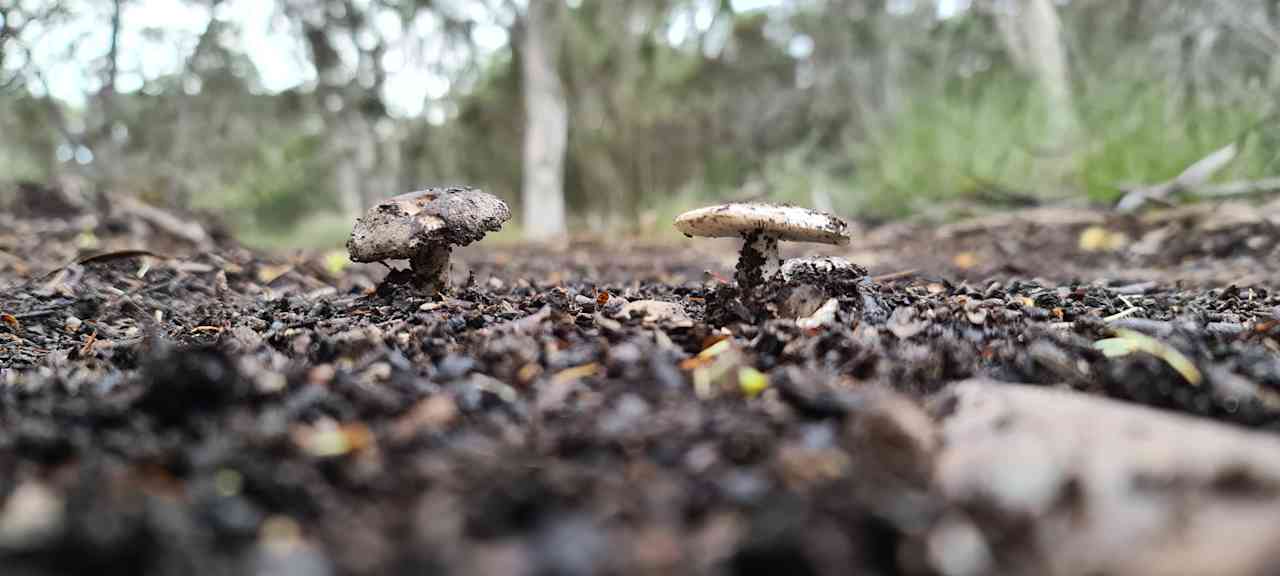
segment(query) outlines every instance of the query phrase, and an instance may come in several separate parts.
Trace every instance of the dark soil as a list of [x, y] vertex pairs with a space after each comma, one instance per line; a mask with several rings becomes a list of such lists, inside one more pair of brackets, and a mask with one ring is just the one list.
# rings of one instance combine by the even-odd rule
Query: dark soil
[[[629, 248], [582, 243], [563, 249], [472, 247], [455, 254], [455, 291], [447, 297], [419, 293], [372, 265], [327, 272], [321, 257], [268, 260], [215, 233], [211, 244], [195, 246], [136, 221], [96, 212], [0, 215], [0, 559], [4, 574], [893, 574], [926, 572], [915, 536], [945, 513], [945, 504], [852, 447], [863, 399], [886, 388], [921, 398], [965, 377], [1057, 384], [1255, 428], [1280, 427], [1280, 236], [1269, 206], [1225, 225], [1219, 205], [1141, 219], [1028, 215], [941, 229], [906, 225], [866, 232], [844, 254], [872, 271], [775, 284], [744, 297], [729, 279], [737, 245], [701, 243]], [[1147, 334], [1179, 351], [1200, 374], [1195, 384], [1167, 358], [1144, 353], [1107, 358], [1093, 345], [1121, 328]], [[1091, 226], [1116, 235], [1103, 249], [1080, 239]], [[685, 314], [639, 302], [677, 302]], [[820, 310], [833, 297], [839, 305], [831, 317]]]

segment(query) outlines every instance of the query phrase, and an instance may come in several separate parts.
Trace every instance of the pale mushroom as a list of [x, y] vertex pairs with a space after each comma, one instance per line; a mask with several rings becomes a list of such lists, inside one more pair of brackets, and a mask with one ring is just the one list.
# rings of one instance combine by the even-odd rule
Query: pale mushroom
[[736, 269], [735, 277], [740, 288], [752, 288], [777, 274], [781, 265], [778, 249], [778, 241], [788, 241], [843, 245], [850, 241], [846, 233], [847, 223], [841, 219], [828, 213], [800, 207], [762, 203], [730, 203], [685, 212], [676, 218], [674, 226], [688, 237], [740, 237], [744, 243]]
[[500, 198], [474, 188], [451, 187], [429, 189], [399, 195], [380, 202], [357, 220], [347, 246], [351, 260], [357, 262], [371, 262], [395, 259], [409, 259], [415, 286], [432, 293], [447, 291], [449, 284], [449, 258], [453, 247], [467, 245], [483, 238], [487, 232], [497, 231], [511, 216], [509, 208]]
[[789, 259], [782, 263], [780, 270], [781, 277], [787, 282], [807, 276], [827, 276], [843, 272], [858, 275], [865, 274], [864, 270], [855, 264], [841, 257], [804, 257]]

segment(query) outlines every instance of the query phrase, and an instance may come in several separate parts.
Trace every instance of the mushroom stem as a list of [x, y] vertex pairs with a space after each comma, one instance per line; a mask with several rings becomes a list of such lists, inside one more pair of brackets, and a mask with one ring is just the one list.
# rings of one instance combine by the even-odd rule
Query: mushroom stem
[[757, 230], [744, 234], [744, 243], [736, 269], [735, 277], [740, 289], [753, 289], [761, 285], [766, 280], [773, 277], [778, 272], [781, 262], [778, 250], [778, 239], [776, 235], [761, 230]]
[[447, 292], [449, 288], [450, 270], [449, 262], [451, 253], [451, 248], [447, 246], [433, 248], [419, 253], [410, 259], [410, 264], [414, 274], [414, 285], [430, 293]]

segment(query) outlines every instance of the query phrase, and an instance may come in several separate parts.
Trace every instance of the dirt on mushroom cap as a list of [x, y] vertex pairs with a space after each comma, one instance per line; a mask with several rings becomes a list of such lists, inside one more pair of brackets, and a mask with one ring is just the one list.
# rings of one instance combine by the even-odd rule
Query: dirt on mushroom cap
[[443, 247], [463, 246], [479, 240], [488, 232], [497, 231], [511, 216], [510, 210], [501, 199], [475, 188], [451, 187], [447, 188], [430, 188], [400, 195], [386, 200], [376, 205], [357, 221], [347, 245], [352, 260], [362, 262], [410, 258], [431, 245]]
[[674, 226], [687, 236], [714, 237], [740, 237], [745, 233], [753, 231], [766, 231], [780, 240], [844, 245], [848, 243], [847, 223], [837, 217], [827, 213], [802, 207], [764, 203], [729, 203], [721, 205], [697, 209], [682, 214], [675, 219]]

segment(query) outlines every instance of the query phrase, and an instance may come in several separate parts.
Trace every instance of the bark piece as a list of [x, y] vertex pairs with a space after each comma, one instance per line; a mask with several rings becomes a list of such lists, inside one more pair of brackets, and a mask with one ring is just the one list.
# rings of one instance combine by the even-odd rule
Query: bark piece
[[948, 503], [973, 512], [975, 522], [1007, 572], [1057, 574], [1259, 574], [1280, 566], [1280, 439], [1216, 423], [1065, 390], [989, 382], [974, 381], [956, 384], [931, 403], [944, 447], [935, 461], [934, 485]]

